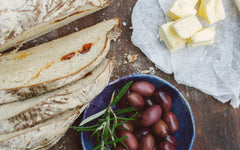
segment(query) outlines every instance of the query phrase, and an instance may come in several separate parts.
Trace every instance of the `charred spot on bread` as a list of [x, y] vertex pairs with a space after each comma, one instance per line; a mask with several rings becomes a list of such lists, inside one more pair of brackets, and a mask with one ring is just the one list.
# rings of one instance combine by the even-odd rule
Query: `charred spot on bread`
[[61, 58], [61, 61], [65, 60], [69, 60], [73, 57], [75, 56], [75, 52], [72, 52], [66, 55]]
[[83, 79], [88, 77], [92, 75], [92, 72], [88, 72], [88, 73], [84, 75]]
[[89, 52], [89, 51], [91, 48], [93, 44], [94, 43], [88, 43], [84, 45], [83, 46], [81, 49], [80, 51], [79, 49], [79, 53], [82, 54]]

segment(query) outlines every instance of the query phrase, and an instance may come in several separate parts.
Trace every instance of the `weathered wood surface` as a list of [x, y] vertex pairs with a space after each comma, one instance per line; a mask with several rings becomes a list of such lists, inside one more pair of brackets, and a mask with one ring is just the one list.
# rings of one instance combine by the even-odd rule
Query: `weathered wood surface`
[[[173, 76], [166, 74], [155, 67], [140, 50], [131, 43], [131, 36], [132, 32], [131, 27], [131, 16], [133, 8], [137, 0], [115, 0], [115, 2], [107, 8], [96, 13], [76, 21], [61, 28], [27, 43], [21, 49], [29, 47], [43, 43], [71, 33], [97, 23], [105, 19], [109, 19], [115, 17], [120, 17], [123, 23], [122, 28], [122, 34], [118, 41], [112, 43], [111, 50], [108, 56], [115, 55], [116, 62], [114, 71], [111, 80], [114, 80], [122, 76], [140, 72], [143, 70], [147, 70], [152, 66], [156, 71], [154, 74], [166, 80], [178, 88], [189, 102], [195, 118], [196, 128], [196, 136], [193, 150], [240, 150], [240, 109], [234, 109], [228, 104], [223, 104], [214, 99], [213, 97], [205, 94], [196, 89], [182, 85], [177, 84]], [[51, 148], [51, 150], [82, 150], [80, 138], [80, 134], [70, 129], [67, 133], [56, 145]], [[127, 63], [127, 54], [137, 54], [137, 60], [131, 63]], [[81, 119], [80, 118], [75, 123], [76, 126]]]

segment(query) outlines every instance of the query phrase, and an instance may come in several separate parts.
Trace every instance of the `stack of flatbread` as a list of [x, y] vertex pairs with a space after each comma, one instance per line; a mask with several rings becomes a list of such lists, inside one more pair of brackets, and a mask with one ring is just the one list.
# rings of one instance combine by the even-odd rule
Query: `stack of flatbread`
[[[113, 58], [109, 59], [105, 58], [110, 48], [110, 42], [117, 39], [121, 33], [120, 24], [120, 19], [114, 18], [100, 23], [82, 30], [66, 36], [35, 47], [14, 53], [6, 53], [0, 56], [0, 150], [17, 149], [46, 149], [55, 144], [66, 132], [71, 125], [95, 96], [101, 92], [108, 83], [113, 69]], [[11, 0], [1, 3], [0, 10], [0, 51], [4, 51], [8, 48], [18, 45], [40, 35], [57, 28], [81, 17], [85, 16], [109, 5], [112, 0], [41, 0], [43, 1], [35, 0], [30, 1], [26, 0]]]

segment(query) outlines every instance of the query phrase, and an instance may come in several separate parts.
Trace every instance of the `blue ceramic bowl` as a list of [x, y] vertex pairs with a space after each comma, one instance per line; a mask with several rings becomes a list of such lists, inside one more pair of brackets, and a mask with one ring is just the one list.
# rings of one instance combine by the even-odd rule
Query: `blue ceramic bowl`
[[[147, 81], [153, 84], [156, 88], [156, 89], [160, 88], [171, 96], [172, 100], [172, 106], [170, 110], [175, 113], [178, 119], [179, 123], [179, 128], [177, 132], [173, 135], [177, 138], [178, 144], [176, 148], [178, 149], [176, 150], [191, 150], [194, 142], [195, 136], [195, 127], [194, 118], [190, 107], [188, 103], [179, 91], [173, 86], [171, 84], [160, 78], [152, 75], [138, 74], [132, 74], [134, 75], [125, 76], [119, 79], [112, 82], [96, 97], [91, 101], [89, 105], [85, 110], [83, 115], [83, 119], [84, 119], [102, 110], [108, 106], [110, 102], [111, 96], [114, 90], [119, 91], [127, 82], [132, 81], [137, 81], [142, 80]], [[84, 150], [92, 150], [95, 146], [93, 142], [94, 141], [89, 140], [90, 132], [81, 132], [81, 139], [82, 145]], [[94, 120], [87, 125], [91, 125], [95, 123]]]

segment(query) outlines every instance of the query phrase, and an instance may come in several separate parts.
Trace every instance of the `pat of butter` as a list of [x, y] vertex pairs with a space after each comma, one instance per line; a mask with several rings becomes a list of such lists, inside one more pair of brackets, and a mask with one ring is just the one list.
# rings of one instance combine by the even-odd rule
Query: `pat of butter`
[[187, 41], [179, 37], [174, 31], [171, 27], [172, 24], [174, 24], [174, 22], [169, 22], [161, 26], [160, 30], [159, 28], [159, 33], [160, 39], [162, 39], [169, 50], [173, 50], [180, 49], [184, 47], [185, 47], [185, 45]]
[[205, 28], [194, 34], [190, 39], [190, 41], [188, 45], [192, 47], [194, 47], [204, 45], [210, 45], [214, 43], [215, 32], [215, 28], [213, 27], [207, 27], [209, 28]]
[[201, 4], [200, 4], [198, 12], [199, 16], [200, 16], [206, 19], [206, 21], [210, 24], [212, 24], [218, 21], [225, 19], [226, 17], [223, 4], [221, 0], [201, 0]]
[[186, 39], [190, 37], [195, 33], [202, 29], [203, 28], [201, 24], [195, 15], [191, 15], [180, 19], [176, 21], [172, 25], [172, 27], [174, 30], [178, 35], [179, 36], [184, 39]]
[[191, 15], [195, 15], [197, 12], [193, 5], [194, 5], [194, 4], [193, 0], [176, 0], [166, 14], [169, 17], [174, 20], [177, 20], [186, 16]]

